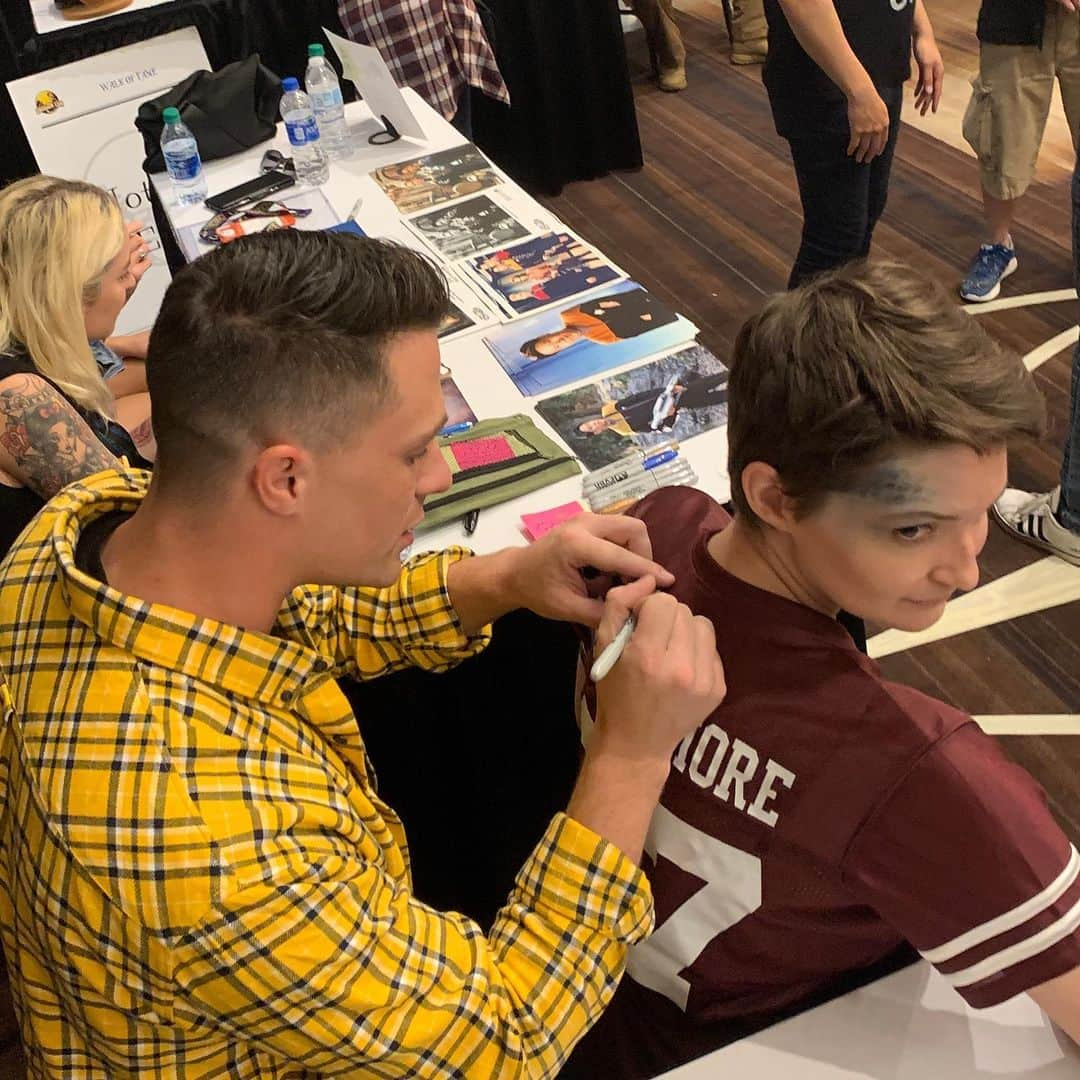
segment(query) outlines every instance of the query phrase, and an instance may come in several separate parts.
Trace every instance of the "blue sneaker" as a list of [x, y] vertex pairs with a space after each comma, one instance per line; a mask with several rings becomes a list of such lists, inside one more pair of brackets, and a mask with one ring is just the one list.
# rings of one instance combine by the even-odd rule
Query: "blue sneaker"
[[1003, 244], [984, 244], [980, 248], [967, 275], [960, 288], [960, 295], [965, 301], [976, 302], [991, 301], [999, 295], [1002, 280], [1017, 269], [1018, 263], [1014, 249]]

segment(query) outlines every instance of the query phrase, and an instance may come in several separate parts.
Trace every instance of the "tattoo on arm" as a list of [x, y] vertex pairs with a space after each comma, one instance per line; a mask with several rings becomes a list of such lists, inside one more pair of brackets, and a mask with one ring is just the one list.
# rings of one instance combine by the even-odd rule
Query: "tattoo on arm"
[[147, 418], [132, 429], [129, 433], [136, 446], [141, 448], [147, 445], [153, 437], [152, 427], [150, 418]]
[[19, 479], [45, 499], [50, 498], [68, 484], [102, 470], [117, 467], [119, 463], [100, 442], [78, 412], [46, 381], [34, 375], [17, 375], [5, 380], [0, 390], [0, 444], [10, 457]]

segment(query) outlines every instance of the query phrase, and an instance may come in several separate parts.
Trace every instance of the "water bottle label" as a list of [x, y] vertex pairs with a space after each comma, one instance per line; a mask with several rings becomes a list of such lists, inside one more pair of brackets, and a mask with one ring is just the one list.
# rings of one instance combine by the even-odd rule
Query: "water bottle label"
[[198, 153], [185, 153], [179, 154], [165, 153], [165, 159], [170, 177], [176, 180], [184, 181], [195, 179], [199, 174], [201, 167], [201, 160]]
[[317, 110], [322, 111], [330, 110], [343, 106], [343, 99], [340, 89], [335, 88], [315, 93], [310, 95], [314, 105]]
[[316, 120], [313, 116], [304, 120], [298, 121], [286, 121], [286, 126], [290, 143], [294, 146], [303, 146], [309, 143], [316, 142], [319, 138], [319, 132]]

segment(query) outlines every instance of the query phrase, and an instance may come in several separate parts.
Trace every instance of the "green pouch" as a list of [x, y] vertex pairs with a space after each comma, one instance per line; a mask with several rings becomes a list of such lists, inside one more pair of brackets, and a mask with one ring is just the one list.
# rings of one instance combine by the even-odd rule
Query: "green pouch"
[[[460, 518], [471, 511], [484, 509], [580, 473], [580, 463], [541, 432], [529, 415], [520, 414], [479, 422], [466, 432], [437, 440], [453, 476], [452, 486], [446, 492], [424, 499], [425, 516], [421, 529], [433, 528]], [[504, 438], [512, 456], [462, 466], [454, 455], [453, 446], [478, 440]]]

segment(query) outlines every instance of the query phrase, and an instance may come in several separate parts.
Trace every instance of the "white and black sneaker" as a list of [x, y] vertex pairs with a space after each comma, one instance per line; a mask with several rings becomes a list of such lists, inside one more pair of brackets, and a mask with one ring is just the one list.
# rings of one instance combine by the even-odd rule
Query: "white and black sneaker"
[[1065, 527], [1055, 516], [1060, 496], [1060, 487], [1046, 493], [1031, 493], [1009, 487], [993, 505], [993, 514], [999, 524], [1015, 538], [1038, 547], [1080, 567], [1080, 535]]

